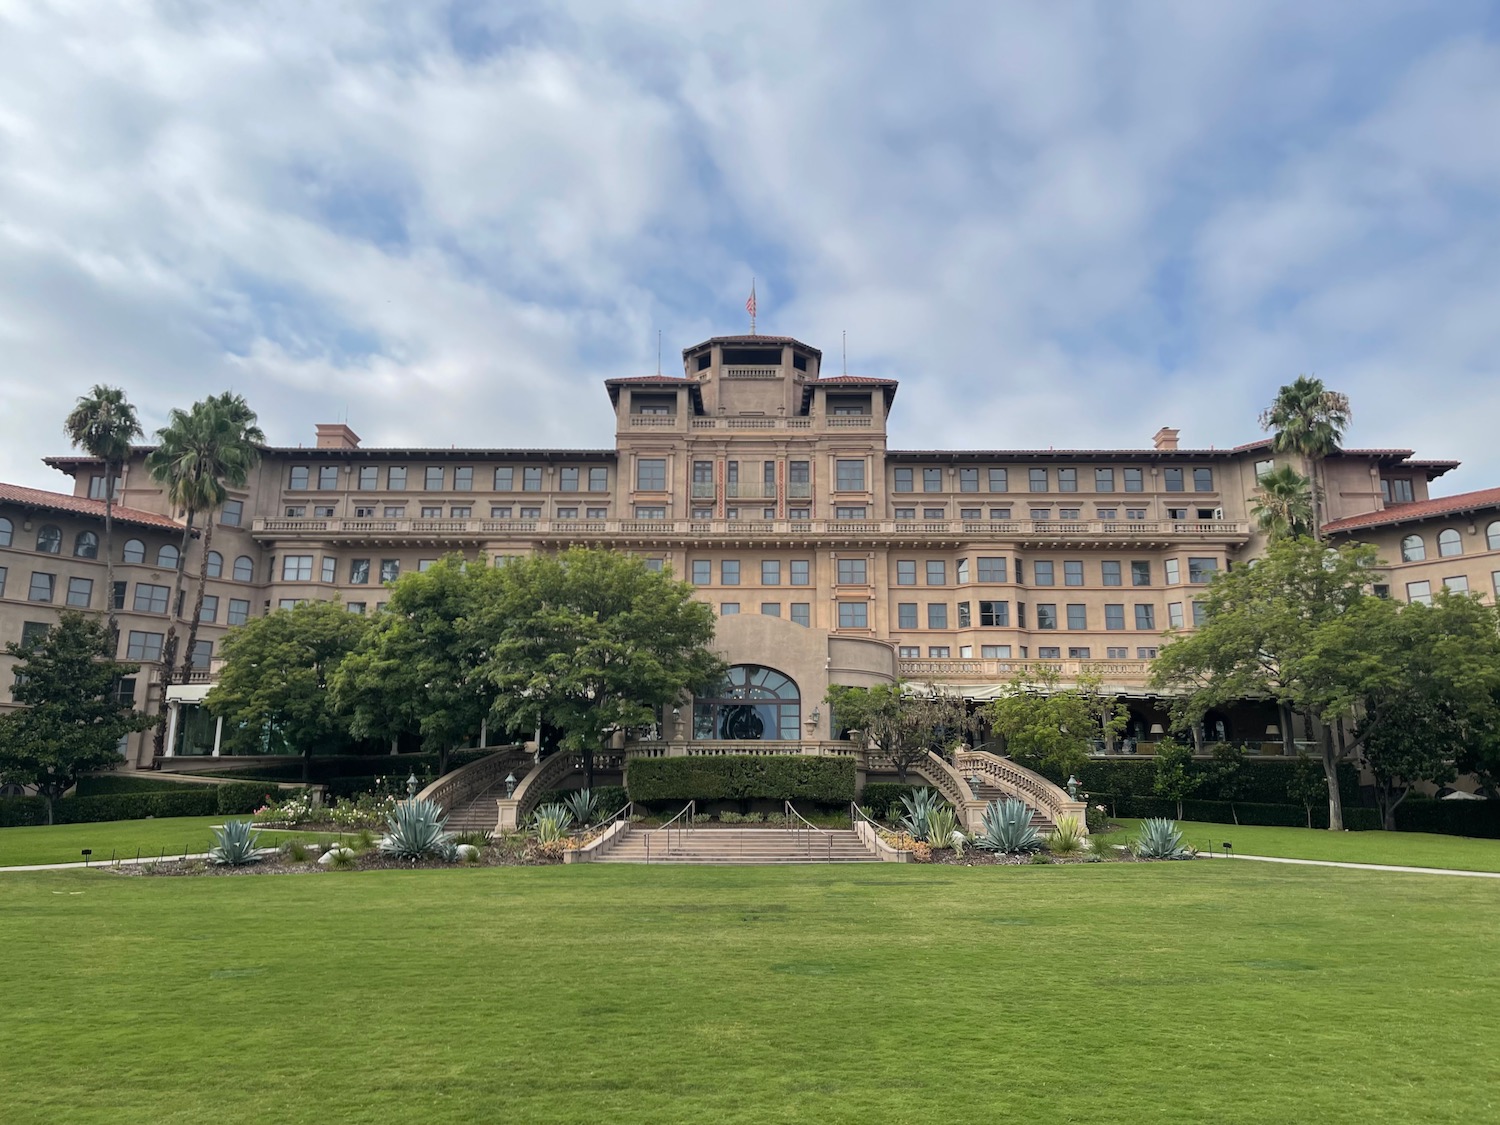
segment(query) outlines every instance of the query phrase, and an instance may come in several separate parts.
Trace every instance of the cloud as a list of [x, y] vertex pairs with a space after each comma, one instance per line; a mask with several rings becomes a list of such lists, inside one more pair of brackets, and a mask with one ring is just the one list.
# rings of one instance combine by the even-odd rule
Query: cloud
[[248, 395], [275, 443], [311, 442], [313, 422], [347, 416], [368, 444], [606, 446], [613, 439], [602, 378], [653, 370], [659, 328], [669, 368], [682, 345], [740, 327], [746, 285], [756, 275], [764, 330], [796, 334], [837, 359], [847, 329], [851, 370], [902, 378], [892, 445], [992, 447], [1143, 445], [1160, 424], [1179, 425], [1187, 444], [1232, 445], [1256, 436], [1255, 416], [1281, 382], [1311, 370], [1355, 399], [1354, 444], [1400, 445], [1467, 463], [1444, 487], [1482, 488], [1500, 477], [1493, 439], [1500, 350], [1500, 157], [1487, 139], [1500, 107], [1500, 58], [1479, 4], [1370, 3], [1357, 26], [1318, 5], [814, 5], [783, 3], [709, 10], [685, 0], [599, 4], [564, 5], [0, 5], [0, 479], [56, 487], [38, 457], [63, 450], [60, 423], [72, 399], [98, 380], [124, 385], [154, 427], [170, 408], [232, 385]]

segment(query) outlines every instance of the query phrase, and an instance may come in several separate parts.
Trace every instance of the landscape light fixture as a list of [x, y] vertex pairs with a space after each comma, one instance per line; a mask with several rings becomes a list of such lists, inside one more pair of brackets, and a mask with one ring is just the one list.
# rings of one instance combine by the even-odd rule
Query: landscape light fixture
[[509, 772], [504, 780], [504, 784], [506, 789], [507, 799], [512, 798], [517, 784], [517, 780], [513, 772]]
[[1071, 774], [1065, 783], [1069, 796], [1070, 800], [1077, 800], [1079, 782], [1075, 775]]
[[1226, 855], [1232, 855], [1233, 849], [1232, 842], [1224, 841], [1222, 845]]
[[967, 780], [975, 798], [978, 799], [980, 795], [980, 790], [982, 783], [981, 779], [976, 773], [972, 773]]
[[419, 782], [413, 770], [408, 778], [406, 784], [409, 799], [414, 798], [419, 787]]

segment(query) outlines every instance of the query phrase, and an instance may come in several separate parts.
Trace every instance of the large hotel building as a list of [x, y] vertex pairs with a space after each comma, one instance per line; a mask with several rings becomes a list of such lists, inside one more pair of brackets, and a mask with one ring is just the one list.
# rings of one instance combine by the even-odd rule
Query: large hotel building
[[[450, 552], [507, 557], [577, 544], [629, 550], [691, 582], [719, 615], [718, 644], [733, 664], [779, 671], [780, 711], [752, 731], [724, 729], [707, 699], [667, 737], [829, 739], [826, 716], [818, 706], [830, 682], [867, 683], [899, 677], [990, 697], [1022, 667], [1053, 666], [1066, 681], [1092, 669], [1130, 703], [1133, 739], [1151, 740], [1165, 716], [1145, 683], [1165, 630], [1193, 628], [1201, 590], [1214, 573], [1253, 557], [1265, 543], [1250, 515], [1258, 477], [1278, 462], [1266, 438], [1231, 449], [1186, 448], [1164, 427], [1141, 449], [889, 450], [886, 436], [898, 389], [896, 380], [822, 375], [820, 351], [789, 337], [737, 336], [710, 339], [683, 351], [683, 374], [607, 379], [617, 436], [613, 449], [365, 448], [346, 424], [317, 425], [314, 447], [268, 447], [251, 480], [218, 511], [209, 556], [198, 538], [179, 559], [182, 522], [135, 452], [117, 486], [115, 588], [104, 588], [102, 465], [83, 455], [46, 460], [73, 481], [67, 493], [0, 485], [0, 641], [20, 641], [68, 606], [101, 611], [112, 598], [120, 619], [120, 655], [144, 666], [125, 690], [153, 710], [169, 689], [173, 753], [211, 753], [214, 727], [196, 708], [225, 632], [250, 618], [305, 599], [341, 599], [352, 613], [379, 612], [389, 582]], [[1343, 449], [1325, 462], [1326, 533], [1378, 545], [1392, 597], [1422, 599], [1443, 585], [1493, 597], [1500, 591], [1500, 488], [1433, 499], [1430, 485], [1457, 463], [1417, 459], [1405, 449]], [[168, 600], [176, 567], [185, 567], [188, 608], [200, 568], [208, 581], [193, 683], [164, 687], [156, 664], [174, 611]], [[1213, 718], [1208, 735], [1253, 743], [1276, 741], [1276, 716], [1253, 710]], [[132, 738], [125, 757], [137, 766], [151, 765], [150, 734]], [[0, 707], [9, 706], [10, 658], [0, 657]]]

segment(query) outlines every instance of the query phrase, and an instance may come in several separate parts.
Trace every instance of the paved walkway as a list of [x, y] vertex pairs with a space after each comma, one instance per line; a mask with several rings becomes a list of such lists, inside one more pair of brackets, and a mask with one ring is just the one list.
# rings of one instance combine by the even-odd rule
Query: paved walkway
[[0, 873], [82, 869], [86, 868], [99, 869], [117, 866], [133, 866], [139, 864], [159, 863], [208, 858], [208, 853], [194, 853], [184, 856], [178, 853], [168, 856], [143, 856], [139, 859], [122, 859], [112, 862], [108, 860], [92, 860], [87, 863], [75, 862], [0, 867]]
[[1285, 864], [1340, 868], [1392, 873], [1408, 873], [1500, 879], [1500, 872], [1492, 872], [1409, 866], [1402, 866], [1261, 856], [1236, 853], [1231, 855], [1199, 852], [1200, 857], [1254, 861]]

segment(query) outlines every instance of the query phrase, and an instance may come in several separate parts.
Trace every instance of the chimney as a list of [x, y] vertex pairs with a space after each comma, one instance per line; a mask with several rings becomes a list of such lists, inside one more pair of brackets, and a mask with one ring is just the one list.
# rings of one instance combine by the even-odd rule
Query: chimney
[[1156, 432], [1153, 439], [1154, 448], [1159, 451], [1177, 451], [1179, 430], [1167, 427], [1163, 427]]
[[359, 449], [359, 437], [347, 424], [337, 423], [335, 424], [316, 424], [317, 448], [324, 449]]

